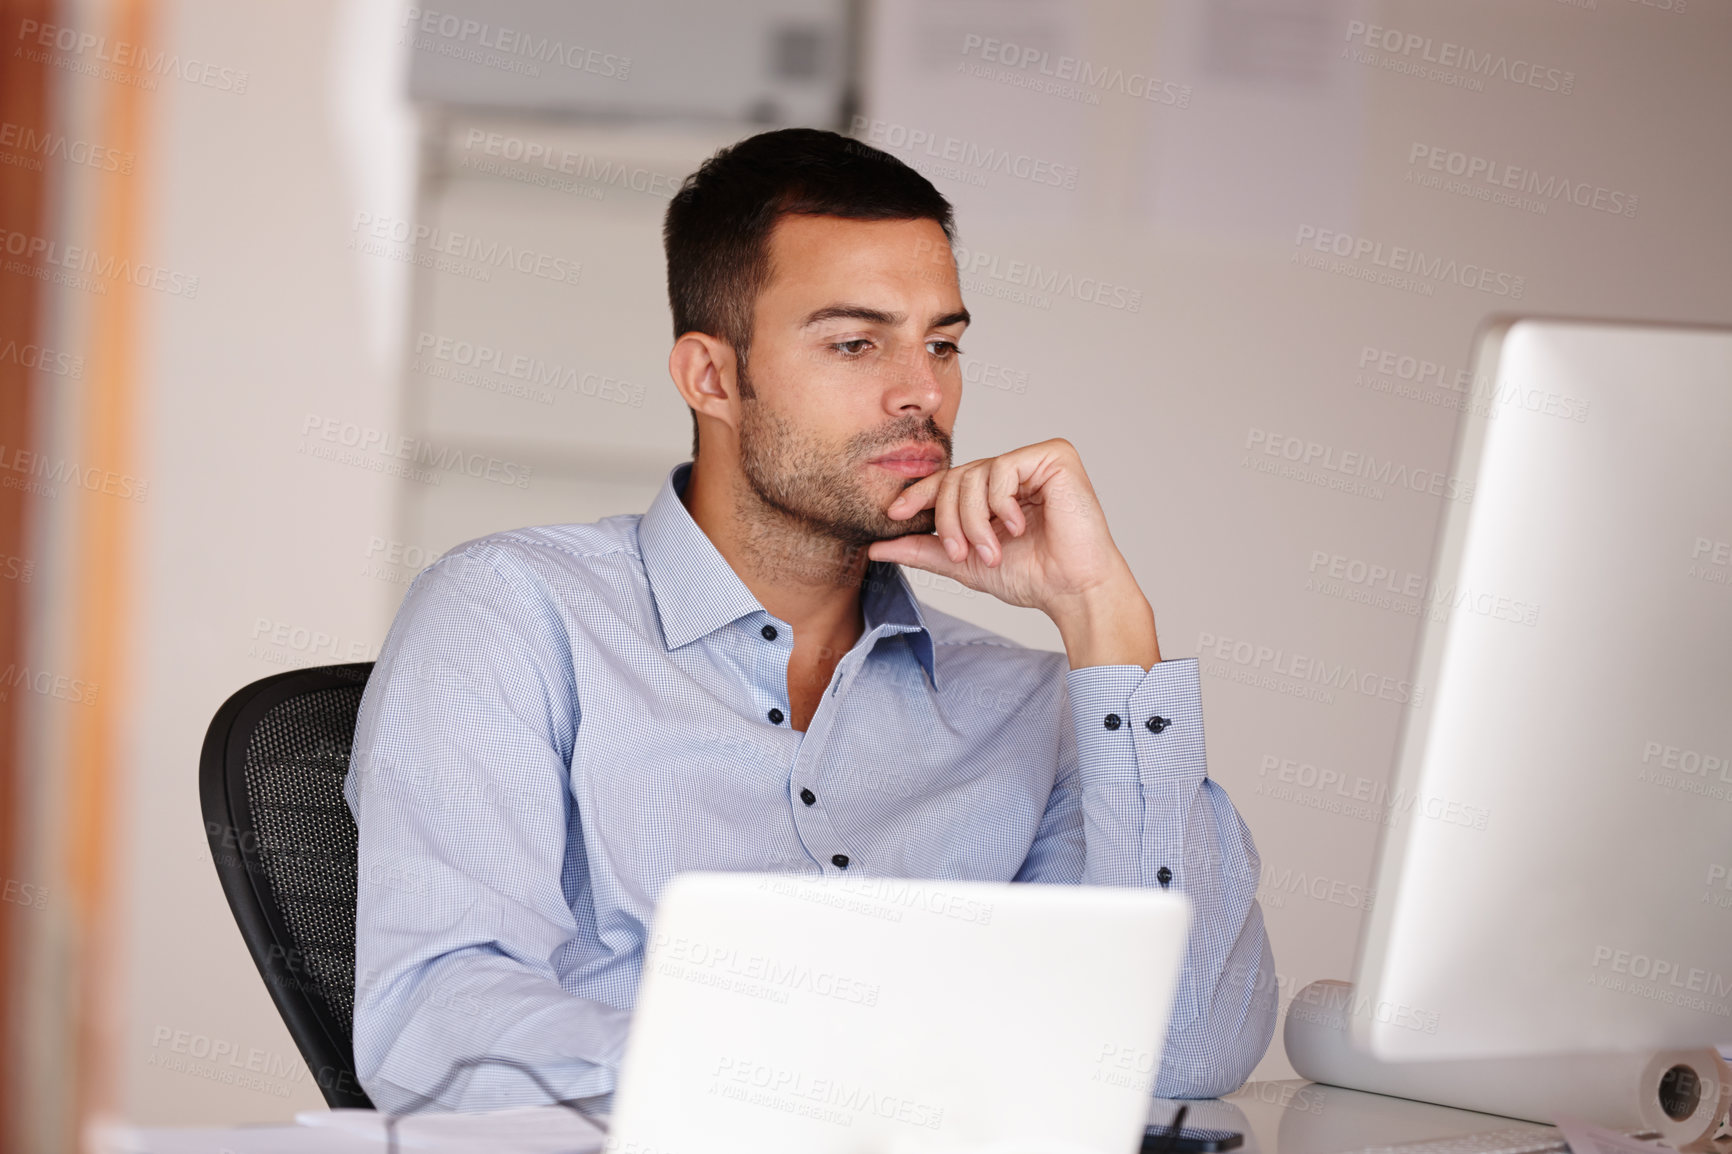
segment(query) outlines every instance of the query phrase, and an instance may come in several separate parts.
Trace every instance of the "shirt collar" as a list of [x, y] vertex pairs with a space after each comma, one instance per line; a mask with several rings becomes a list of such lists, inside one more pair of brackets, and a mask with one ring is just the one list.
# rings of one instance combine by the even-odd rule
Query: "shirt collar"
[[[696, 522], [681, 501], [693, 463], [688, 461], [673, 467], [639, 524], [637, 539], [667, 650], [672, 651], [764, 608]], [[936, 690], [936, 675], [932, 640], [919, 605], [899, 564], [869, 561], [862, 587], [862, 613], [867, 634], [884, 624], [887, 633], [908, 633], [910, 646]]]

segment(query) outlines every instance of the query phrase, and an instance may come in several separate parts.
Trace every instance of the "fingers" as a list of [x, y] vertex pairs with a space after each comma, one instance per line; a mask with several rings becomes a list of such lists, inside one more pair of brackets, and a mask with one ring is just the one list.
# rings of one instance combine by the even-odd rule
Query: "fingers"
[[982, 561], [989, 566], [995, 566], [1000, 559], [1000, 545], [996, 532], [990, 524], [991, 514], [987, 500], [987, 489], [990, 466], [980, 466], [965, 469], [957, 489], [958, 520], [967, 542], [977, 550]]
[[1026, 522], [1017, 496], [1021, 483], [1020, 471], [1000, 459], [995, 459], [990, 468], [987, 486], [987, 504], [1013, 536], [1019, 536], [1026, 530]]
[[905, 489], [887, 508], [887, 514], [897, 520], [905, 519], [932, 505], [944, 476], [951, 470], [941, 470], [920, 479]]
[[1020, 536], [1028, 526], [1018, 498], [1024, 470], [1021, 460], [1013, 453], [947, 469], [920, 479], [903, 491], [887, 508], [887, 514], [897, 520], [905, 519], [928, 507], [935, 509], [934, 527], [946, 556], [955, 563], [965, 563], [972, 548], [988, 566], [996, 566], [1002, 558], [1002, 544], [993, 517], [1013, 536]]
[[965, 473], [972, 471], [973, 464], [943, 469], [917, 481], [905, 489], [885, 510], [893, 520], [904, 520], [929, 507], [934, 508], [938, 550], [951, 560], [961, 564], [967, 558], [969, 538], [961, 523], [958, 508], [958, 488]]
[[962, 528], [958, 508], [958, 497], [962, 476], [968, 469], [964, 467], [947, 470], [942, 476], [932, 505], [935, 515], [935, 530], [941, 542], [946, 556], [952, 561], [959, 564], [966, 559], [968, 551], [967, 540]]

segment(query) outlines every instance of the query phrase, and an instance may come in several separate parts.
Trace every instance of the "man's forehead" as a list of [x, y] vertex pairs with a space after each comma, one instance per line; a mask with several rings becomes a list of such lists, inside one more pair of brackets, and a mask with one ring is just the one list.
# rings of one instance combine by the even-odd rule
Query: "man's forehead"
[[[876, 286], [894, 296], [905, 295], [910, 288], [926, 290], [923, 295], [945, 298], [914, 310], [917, 321], [946, 316], [932, 324], [966, 323], [950, 244], [938, 222], [928, 219], [868, 220], [789, 213], [781, 218], [770, 235], [770, 279], [765, 292], [784, 298], [784, 304], [794, 305], [790, 297], [816, 293], [825, 299], [805, 309], [797, 322], [801, 327], [847, 314], [837, 310], [857, 306], [885, 313], [901, 313], [900, 300], [876, 299], [871, 289]], [[902, 319], [858, 317], [884, 324], [900, 324]], [[813, 307], [829, 310], [827, 317], [811, 316]]]

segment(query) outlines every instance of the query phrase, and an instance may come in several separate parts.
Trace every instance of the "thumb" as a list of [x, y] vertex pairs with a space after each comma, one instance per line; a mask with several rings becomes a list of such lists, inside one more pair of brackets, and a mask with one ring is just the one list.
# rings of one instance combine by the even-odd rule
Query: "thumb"
[[896, 563], [924, 570], [954, 579], [967, 566], [951, 562], [936, 534], [910, 534], [899, 537], [872, 542], [868, 547], [867, 555], [870, 560]]

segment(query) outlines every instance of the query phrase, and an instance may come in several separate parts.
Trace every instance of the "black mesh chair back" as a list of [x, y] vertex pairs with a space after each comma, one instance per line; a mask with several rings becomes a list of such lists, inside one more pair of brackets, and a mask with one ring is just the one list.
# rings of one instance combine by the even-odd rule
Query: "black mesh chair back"
[[352, 1042], [355, 977], [355, 924], [357, 893], [357, 832], [342, 792], [360, 703], [371, 662], [297, 670], [264, 678], [233, 694], [216, 714], [205, 739], [200, 766], [200, 795], [207, 834], [221, 884], [247, 946], [274, 1002], [330, 1107], [371, 1107], [354, 1073]]

